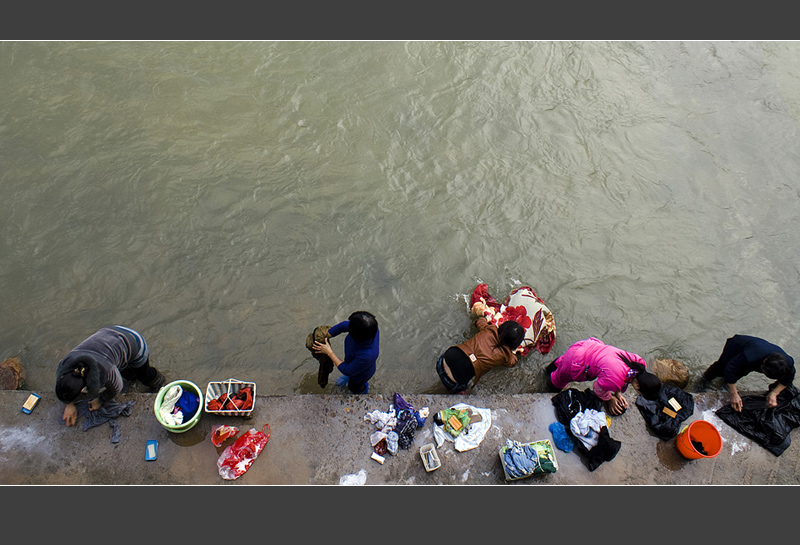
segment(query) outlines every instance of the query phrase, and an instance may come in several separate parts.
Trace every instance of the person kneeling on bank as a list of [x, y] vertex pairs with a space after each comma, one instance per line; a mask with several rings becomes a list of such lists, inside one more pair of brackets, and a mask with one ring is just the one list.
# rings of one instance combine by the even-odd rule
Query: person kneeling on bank
[[117, 325], [101, 329], [83, 341], [66, 355], [58, 364], [55, 391], [57, 398], [66, 405], [61, 419], [69, 426], [75, 425], [77, 420], [77, 408], [74, 403], [82, 393], [87, 393], [90, 399], [89, 411], [99, 410], [103, 404], [112, 401], [123, 388], [123, 377], [127, 380], [139, 379], [150, 391], [157, 391], [165, 382], [165, 376], [149, 364], [149, 351], [146, 343], [139, 333], [129, 328]]

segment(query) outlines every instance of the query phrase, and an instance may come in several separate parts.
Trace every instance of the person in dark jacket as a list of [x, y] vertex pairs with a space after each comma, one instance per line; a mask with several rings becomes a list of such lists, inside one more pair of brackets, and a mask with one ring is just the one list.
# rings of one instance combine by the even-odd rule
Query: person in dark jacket
[[137, 379], [153, 392], [165, 384], [165, 377], [155, 368], [149, 365], [149, 350], [142, 336], [132, 329], [117, 325], [102, 328], [79, 344], [60, 361], [57, 368], [55, 393], [59, 400], [66, 404], [62, 417], [66, 425], [71, 426], [77, 422], [77, 408], [74, 402], [84, 391], [90, 398], [89, 411], [99, 410], [104, 403], [112, 401], [123, 388], [123, 377], [127, 380]]
[[736, 384], [738, 380], [752, 372], [760, 372], [769, 378], [775, 380], [769, 387], [767, 395], [767, 406], [772, 407], [777, 407], [777, 398], [781, 391], [792, 385], [795, 375], [794, 360], [782, 348], [763, 339], [757, 337], [737, 334], [727, 340], [720, 357], [703, 374], [697, 386], [697, 391], [703, 391], [708, 388], [711, 380], [719, 377], [723, 377], [731, 396], [730, 406], [739, 413], [742, 409], [742, 400], [738, 392]]
[[345, 356], [343, 360], [334, 353], [327, 337], [323, 342], [315, 341], [312, 348], [315, 353], [327, 355], [333, 362], [337, 369], [345, 375], [349, 390], [354, 394], [366, 394], [369, 390], [368, 382], [376, 372], [376, 366], [379, 355], [379, 331], [376, 317], [371, 313], [364, 311], [358, 311], [351, 314], [348, 319], [333, 326], [328, 329], [328, 337], [335, 337], [342, 333], [347, 332], [344, 343]]

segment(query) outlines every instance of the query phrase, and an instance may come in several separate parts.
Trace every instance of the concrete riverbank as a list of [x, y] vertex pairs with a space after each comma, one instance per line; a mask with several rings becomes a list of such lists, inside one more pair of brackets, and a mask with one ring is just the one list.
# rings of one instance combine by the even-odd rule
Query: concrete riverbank
[[[695, 412], [685, 423], [700, 419], [712, 421], [723, 437], [722, 453], [712, 459], [688, 460], [678, 452], [674, 438], [666, 442], [651, 434], [634, 406], [623, 416], [611, 418], [610, 435], [623, 444], [616, 457], [590, 472], [575, 452], [556, 451], [559, 469], [554, 473], [506, 483], [498, 452], [508, 438], [524, 442], [552, 438], [547, 426], [556, 420], [550, 394], [486, 395], [400, 395], [417, 409], [428, 407], [431, 413], [461, 403], [491, 410], [492, 424], [478, 448], [458, 453], [448, 441], [437, 450], [443, 466], [436, 471], [426, 472], [418, 452], [422, 445], [434, 442], [432, 417], [417, 431], [411, 447], [393, 456], [387, 453], [384, 465], [372, 460], [369, 436], [377, 428], [363, 417], [374, 410], [388, 411], [392, 396], [376, 395], [357, 396], [339, 395], [258, 396], [251, 418], [204, 414], [193, 428], [181, 434], [169, 433], [154, 416], [155, 394], [129, 393], [118, 395], [118, 402], [136, 401], [129, 417], [118, 417], [121, 433], [119, 443], [111, 443], [112, 430], [108, 423], [83, 431], [81, 419], [76, 427], [65, 427], [60, 419], [63, 406], [52, 393], [39, 392], [43, 397], [31, 415], [19, 410], [30, 392], [19, 390], [0, 391], [0, 485], [337, 485], [348, 475], [366, 474], [365, 485], [725, 485], [800, 485], [800, 444], [792, 444], [779, 458], [729, 427], [712, 413], [727, 401], [723, 393], [713, 392], [695, 395]], [[269, 424], [270, 441], [248, 471], [235, 481], [221, 479], [216, 463], [222, 450], [210, 442], [210, 430], [216, 424], [234, 424], [242, 432]], [[147, 440], [158, 440], [158, 455], [155, 461], [144, 461]]]

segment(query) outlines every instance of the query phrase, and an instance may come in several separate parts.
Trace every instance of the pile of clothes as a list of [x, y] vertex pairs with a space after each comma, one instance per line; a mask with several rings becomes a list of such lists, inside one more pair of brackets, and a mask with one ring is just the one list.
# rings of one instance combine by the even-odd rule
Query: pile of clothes
[[593, 471], [603, 463], [612, 460], [617, 454], [621, 447], [621, 442], [613, 439], [609, 434], [607, 417], [603, 411], [603, 403], [588, 387], [585, 391], [580, 391], [574, 388], [569, 388], [554, 396], [551, 400], [554, 406], [557, 420], [563, 425], [575, 445], [575, 449], [589, 470]]
[[419, 411], [415, 410], [413, 406], [406, 402], [401, 395], [395, 392], [393, 397], [394, 403], [389, 406], [389, 411], [383, 412], [376, 410], [366, 414], [364, 420], [375, 424], [378, 429], [370, 437], [370, 442], [375, 453], [382, 456], [388, 452], [393, 455], [397, 454], [398, 448], [408, 449], [413, 442], [416, 429], [424, 426], [429, 410], [425, 407]]
[[501, 460], [508, 480], [515, 480], [537, 474], [555, 473], [558, 468], [554, 453], [549, 445], [549, 441], [539, 441], [532, 443], [520, 443], [519, 441], [507, 439], [506, 445], [501, 452]]
[[481, 443], [492, 424], [491, 410], [487, 408], [479, 408], [463, 403], [459, 403], [439, 412], [434, 418], [434, 437], [437, 449], [446, 441], [453, 442], [456, 450], [461, 452], [477, 448]]
[[198, 395], [190, 391], [182, 389], [180, 385], [176, 384], [169, 389], [165, 394], [160, 407], [159, 412], [163, 422], [170, 426], [179, 426], [184, 422], [188, 422], [195, 414], [199, 410], [200, 400]]

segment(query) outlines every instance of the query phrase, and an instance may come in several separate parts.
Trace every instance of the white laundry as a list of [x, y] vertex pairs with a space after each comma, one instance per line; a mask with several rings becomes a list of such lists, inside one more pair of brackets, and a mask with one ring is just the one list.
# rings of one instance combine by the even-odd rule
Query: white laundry
[[591, 409], [585, 411], [579, 412], [570, 420], [570, 430], [574, 436], [590, 450], [598, 443], [600, 430], [607, 425], [606, 416], [604, 412]]
[[378, 429], [385, 433], [392, 431], [397, 424], [396, 412], [392, 410], [389, 412], [382, 412], [378, 410], [375, 410], [364, 415], [363, 419], [376, 425]]
[[470, 415], [479, 414], [482, 419], [476, 422], [471, 422], [469, 426], [454, 439], [450, 433], [444, 431], [443, 426], [435, 425], [433, 430], [437, 448], [441, 446], [445, 440], [453, 442], [456, 450], [460, 452], [473, 449], [479, 446], [488, 431], [491, 427], [491, 410], [486, 408], [479, 408], [463, 403], [459, 403], [449, 408], [459, 410], [466, 409], [470, 409]]
[[397, 433], [391, 430], [387, 435], [387, 449], [390, 454], [396, 455], [398, 451], [399, 441], [399, 437]]
[[370, 442], [373, 447], [379, 443], [382, 439], [386, 439], [387, 438], [387, 434], [379, 430], [379, 431], [374, 432], [370, 437]]
[[161, 416], [164, 423], [171, 426], [176, 426], [183, 423], [183, 415], [181, 410], [174, 414], [172, 414], [176, 404], [182, 395], [183, 391], [180, 385], [175, 385], [166, 392], [159, 410]]

